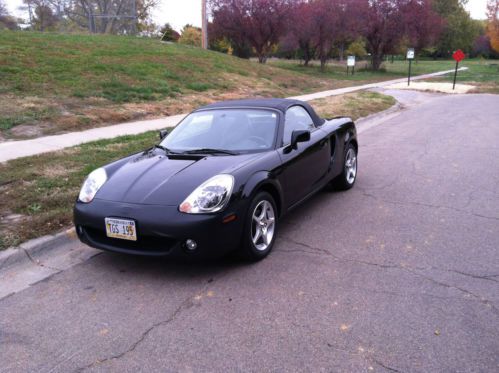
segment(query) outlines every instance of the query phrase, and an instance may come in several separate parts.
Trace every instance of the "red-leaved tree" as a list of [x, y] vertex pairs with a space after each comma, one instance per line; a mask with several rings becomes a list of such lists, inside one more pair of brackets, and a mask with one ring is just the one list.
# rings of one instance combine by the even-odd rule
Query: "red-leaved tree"
[[379, 70], [385, 55], [391, 53], [400, 42], [404, 35], [404, 16], [403, 11], [405, 0], [363, 0], [356, 3], [362, 15], [358, 25], [362, 34], [366, 40], [368, 51], [371, 53], [372, 65], [373, 70]]
[[301, 0], [294, 3], [290, 10], [289, 21], [287, 29], [288, 33], [286, 40], [288, 40], [292, 37], [302, 52], [302, 56], [304, 61], [304, 65], [308, 66], [309, 61], [313, 59], [315, 55], [316, 47], [314, 42], [316, 27], [314, 20], [314, 15], [312, 9], [311, 3], [304, 0]]
[[443, 27], [443, 19], [433, 10], [432, 1], [430, 0], [409, 0], [403, 7], [402, 12], [404, 15], [404, 22], [406, 27], [406, 31], [410, 44], [415, 50], [417, 56], [422, 49], [435, 43], [439, 37]]
[[317, 57], [319, 58], [321, 65], [321, 69], [324, 70], [326, 64], [331, 54], [331, 51], [337, 36], [338, 31], [339, 19], [338, 5], [336, 1], [330, 0], [316, 0], [311, 3], [312, 8], [313, 20], [315, 26], [314, 37], [314, 41]]
[[272, 49], [278, 42], [280, 37], [284, 34], [290, 10], [289, 0], [213, 0], [210, 2], [212, 11], [214, 27], [220, 35], [227, 37], [230, 41], [235, 40], [241, 43], [247, 41], [252, 47], [260, 63], [265, 63], [268, 56]]

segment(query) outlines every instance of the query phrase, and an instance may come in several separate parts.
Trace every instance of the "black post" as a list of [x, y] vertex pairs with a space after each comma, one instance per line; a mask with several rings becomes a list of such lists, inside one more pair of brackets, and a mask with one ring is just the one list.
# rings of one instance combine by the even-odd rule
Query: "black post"
[[349, 74], [349, 67], [347, 64], [347, 77]]
[[453, 91], [455, 88], [456, 81], [458, 66], [459, 62], [457, 60], [456, 62], [455, 73], [454, 77], [453, 86]]
[[355, 64], [352, 68], [352, 75], [354, 75], [355, 69]]
[[410, 85], [411, 71], [411, 69], [412, 59], [409, 59], [409, 63], [408, 78], [408, 86]]

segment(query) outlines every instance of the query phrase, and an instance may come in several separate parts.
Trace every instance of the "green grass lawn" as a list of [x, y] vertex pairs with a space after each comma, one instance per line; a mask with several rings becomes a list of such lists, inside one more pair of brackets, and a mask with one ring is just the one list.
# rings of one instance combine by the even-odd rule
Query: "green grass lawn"
[[[339, 79], [353, 81], [376, 81], [394, 79], [407, 76], [408, 72], [408, 61], [395, 60], [392, 64], [389, 60], [383, 63], [381, 71], [375, 72], [371, 71], [367, 66], [367, 61], [359, 61], [354, 75], [346, 75], [346, 67], [344, 63], [332, 62], [327, 65], [325, 71], [320, 71], [320, 66], [318, 62], [312, 62], [312, 66], [306, 67], [297, 61], [275, 60], [271, 60], [270, 64], [281, 68], [300, 73], [308, 74], [313, 77], [323, 76], [333, 79]], [[459, 71], [457, 81], [463, 83], [476, 85], [477, 89], [473, 92], [480, 93], [488, 92], [495, 93], [499, 93], [499, 61], [495, 60], [471, 59], [466, 59], [459, 64], [459, 67], [468, 67], [468, 71]], [[451, 60], [422, 60], [412, 62], [411, 71], [412, 76], [447, 70], [453, 70], [455, 67], [455, 61]], [[436, 81], [453, 81], [453, 73], [444, 76], [432, 79]]]
[[[27, 138], [70, 131], [74, 131], [143, 118], [163, 116], [187, 112], [200, 105], [219, 100], [252, 97], [282, 97], [361, 84], [378, 80], [384, 80], [405, 75], [406, 63], [398, 61], [393, 64], [385, 63], [386, 71], [374, 73], [360, 67], [354, 76], [346, 76], [344, 67], [334, 63], [329, 64], [324, 74], [316, 65], [306, 68], [296, 62], [280, 61], [264, 65], [215, 52], [176, 44], [164, 44], [154, 39], [106, 35], [71, 35], [18, 31], [0, 31], [0, 138]], [[422, 61], [414, 66], [414, 74], [451, 68], [452, 62], [444, 61], [432, 62]]]
[[[492, 93], [499, 94], [499, 61], [474, 59], [476, 60], [466, 60], [461, 63], [460, 66], [468, 67], [468, 70], [464, 71], [459, 71], [457, 77], [457, 83], [462, 83], [474, 85], [478, 87], [472, 92], [477, 93]], [[437, 78], [438, 81], [453, 82], [453, 74], [447, 76]]]
[[[277, 60], [271, 60], [270, 64], [281, 68], [286, 69], [300, 73], [304, 73], [314, 77], [320, 76], [332, 79], [339, 79], [351, 81], [376, 81], [394, 79], [407, 76], [408, 72], [408, 62], [396, 60], [392, 64], [389, 60], [382, 64], [381, 71], [372, 71], [369, 67], [367, 61], [357, 61], [355, 73], [346, 75], [346, 62], [340, 63], [336, 61], [332, 61], [326, 65], [325, 71], [321, 71], [319, 62], [313, 61], [310, 66], [305, 67], [297, 61]], [[452, 69], [455, 64], [451, 61], [432, 61], [422, 60], [417, 62], [413, 61], [411, 68], [411, 74], [416, 75]]]
[[[93, 170], [111, 161], [145, 149], [157, 142], [159, 134], [155, 131], [135, 136], [127, 136], [93, 142], [55, 152], [17, 159], [0, 165], [0, 250], [43, 235], [50, 234], [69, 227], [72, 221], [72, 208], [84, 178]], [[340, 115], [349, 116], [355, 119], [359, 117], [383, 110], [395, 103], [392, 97], [372, 92], [359, 92], [346, 95], [317, 100], [311, 102], [321, 116], [330, 117]]]
[[159, 116], [188, 111], [198, 105], [220, 99], [253, 96], [281, 96], [331, 88], [327, 81], [271, 66], [264, 66], [220, 53], [176, 44], [165, 44], [153, 39], [106, 35], [68, 35], [49, 33], [0, 31], [0, 136], [18, 138], [75, 130], [151, 116]]

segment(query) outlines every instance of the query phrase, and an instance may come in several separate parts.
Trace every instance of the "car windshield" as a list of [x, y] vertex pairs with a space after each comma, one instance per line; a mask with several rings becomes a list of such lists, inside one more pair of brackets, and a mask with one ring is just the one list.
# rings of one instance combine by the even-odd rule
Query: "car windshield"
[[203, 150], [224, 150], [230, 152], [246, 152], [270, 150], [273, 146], [277, 130], [277, 115], [274, 111], [257, 109], [217, 109], [192, 113], [176, 126], [168, 136], [161, 142], [161, 146], [176, 152]]

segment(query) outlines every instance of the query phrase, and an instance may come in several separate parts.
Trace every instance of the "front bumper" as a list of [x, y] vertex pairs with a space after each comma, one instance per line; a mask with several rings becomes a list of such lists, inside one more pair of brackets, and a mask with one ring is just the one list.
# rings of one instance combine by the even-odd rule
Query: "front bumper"
[[[140, 205], [94, 199], [91, 203], [86, 204], [77, 202], [74, 208], [74, 222], [79, 239], [84, 243], [94, 248], [121, 253], [150, 256], [209, 257], [222, 255], [237, 248], [240, 243], [243, 230], [244, 215], [239, 213], [244, 209], [229, 206], [224, 212], [213, 214], [181, 214], [175, 206]], [[137, 241], [130, 241], [107, 237], [105, 226], [105, 217], [131, 219], [136, 221]], [[186, 249], [185, 242], [188, 238], [197, 242], [197, 248], [192, 251]], [[236, 219], [228, 223], [223, 223], [224, 217], [235, 213]]]

